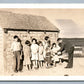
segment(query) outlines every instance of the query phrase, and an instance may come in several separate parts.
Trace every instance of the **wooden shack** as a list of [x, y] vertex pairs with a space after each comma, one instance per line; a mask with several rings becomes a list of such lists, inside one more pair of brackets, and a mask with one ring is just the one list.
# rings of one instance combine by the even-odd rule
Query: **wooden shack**
[[1, 68], [0, 66], [0, 71], [11, 72], [13, 69], [13, 54], [10, 49], [11, 47], [11, 45], [13, 41], [13, 37], [14, 35], [18, 35], [22, 41], [23, 46], [24, 45], [24, 41], [28, 39], [29, 40], [33, 39], [31, 38], [35, 38], [39, 41], [40, 40], [44, 40], [44, 36], [49, 36], [52, 42], [56, 42], [56, 41], [58, 37], [59, 29], [56, 27], [45, 18], [47, 17], [41, 16], [30, 15], [22, 14], [18, 14], [10, 12], [8, 12], [0, 11], [0, 62]]

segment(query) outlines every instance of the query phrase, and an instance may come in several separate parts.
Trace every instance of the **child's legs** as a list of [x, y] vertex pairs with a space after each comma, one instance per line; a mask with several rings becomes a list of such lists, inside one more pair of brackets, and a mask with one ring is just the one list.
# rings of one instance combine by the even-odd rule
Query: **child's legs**
[[31, 60], [31, 65], [30, 63], [31, 66], [31, 70], [33, 66], [33, 62]]
[[32, 63], [33, 63], [33, 67], [37, 67], [38, 63], [38, 61], [37, 60], [33, 60]]
[[27, 66], [29, 71], [31, 68], [31, 64], [28, 64]]
[[42, 60], [42, 65], [43, 67], [43, 63], [44, 63]]
[[14, 71], [16, 71], [17, 67], [17, 57], [16, 59], [17, 55], [16, 57], [16, 52], [12, 53], [14, 54], [14, 64], [13, 68], [14, 66]]
[[55, 60], [54, 63], [55, 68], [57, 63]]
[[27, 67], [29, 59], [28, 61], [27, 56], [28, 55], [25, 55], [24, 62], [24, 66], [26, 66]]
[[35, 60], [32, 61], [33, 67], [35, 66]]
[[43, 62], [41, 61], [39, 61], [40, 68], [41, 67], [43, 66]]
[[27, 66], [27, 67], [29, 71], [29, 63]]
[[61, 62], [61, 58], [59, 58], [59, 62]]
[[20, 52], [18, 50], [17, 55], [17, 70], [21, 69], [20, 68]]
[[31, 69], [31, 64], [29, 64], [29, 68]]
[[35, 61], [35, 65], [37, 68], [38, 64], [38, 61], [36, 59]]
[[48, 62], [46, 62], [46, 67], [48, 67]]
[[39, 65], [41, 68], [41, 61], [39, 61]]
[[48, 57], [48, 65], [52, 64], [51, 63], [51, 57]]
[[35, 67], [38, 67], [38, 52], [35, 56]]
[[48, 57], [46, 57], [46, 68], [48, 65]]

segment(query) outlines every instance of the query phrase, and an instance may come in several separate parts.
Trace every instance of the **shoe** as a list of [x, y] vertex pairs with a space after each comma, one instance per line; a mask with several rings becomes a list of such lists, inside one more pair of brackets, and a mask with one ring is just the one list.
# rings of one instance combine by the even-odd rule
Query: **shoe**
[[46, 67], [46, 69], [49, 69], [49, 67]]
[[62, 64], [64, 61], [62, 58], [61, 60]]
[[35, 67], [33, 68], [38, 69], [38, 67]]
[[53, 66], [56, 67], [56, 65]]
[[49, 69], [50, 67], [51, 66], [47, 66], [46, 69]]
[[64, 67], [67, 68], [73, 68], [71, 67]]
[[62, 65], [61, 61], [59, 64], [60, 65]]
[[19, 71], [17, 70], [13, 71], [16, 73]]
[[63, 75], [66, 76], [70, 76], [67, 74]]
[[21, 70], [19, 70], [19, 72], [24, 72]]

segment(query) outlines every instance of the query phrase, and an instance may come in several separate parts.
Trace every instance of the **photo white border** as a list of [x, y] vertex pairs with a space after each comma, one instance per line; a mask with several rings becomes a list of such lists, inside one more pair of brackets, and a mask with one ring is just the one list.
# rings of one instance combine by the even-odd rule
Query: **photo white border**
[[42, 3], [36, 4], [16, 4], [18, 3], [14, 4], [12, 3], [10, 4], [0, 4], [0, 8], [61, 8], [62, 9], [69, 8], [69, 9], [73, 8], [76, 9], [74, 8], [79, 9], [84, 8], [84, 4], [40, 4]]
[[84, 81], [84, 76], [0, 76], [0, 81]]
[[[84, 76], [0, 76], [0, 81], [84, 81]], [[52, 8], [50, 9], [54, 8], [52, 9], [56, 8], [59, 9], [57, 8], [61, 9], [59, 8], [63, 9], [67, 9], [66, 8], [70, 9], [74, 8], [75, 9], [83, 9], [84, 8], [84, 4], [0, 4], [0, 8]]]

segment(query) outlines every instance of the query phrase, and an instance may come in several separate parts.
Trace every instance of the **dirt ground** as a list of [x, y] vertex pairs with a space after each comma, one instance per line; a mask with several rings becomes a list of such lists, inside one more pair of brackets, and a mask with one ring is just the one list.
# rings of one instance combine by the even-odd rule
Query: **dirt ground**
[[74, 60], [73, 64], [73, 68], [68, 69], [64, 68], [67, 64], [66, 62], [65, 62], [61, 64], [57, 64], [57, 65], [55, 68], [54, 66], [48, 69], [44, 66], [43, 67], [36, 70], [37, 69], [33, 69], [29, 71], [27, 68], [24, 68], [22, 72], [14, 73], [15, 72], [7, 73], [4, 75], [15, 76], [67, 76], [65, 75], [72, 76], [84, 76], [84, 57], [79, 57], [81, 58], [77, 57], [74, 57], [74, 58], [73, 62]]

